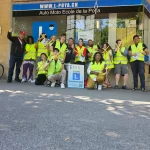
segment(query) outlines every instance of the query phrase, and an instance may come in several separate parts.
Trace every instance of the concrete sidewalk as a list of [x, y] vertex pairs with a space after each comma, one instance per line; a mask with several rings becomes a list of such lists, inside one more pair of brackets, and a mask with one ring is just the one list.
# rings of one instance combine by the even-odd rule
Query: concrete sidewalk
[[14, 83], [8, 84], [4, 81], [0, 81], [0, 150], [149, 150], [150, 144], [150, 92], [146, 92], [125, 90], [115, 90], [113, 89], [100, 91], [83, 89], [67, 89], [53, 88], [42, 86], [35, 86], [34, 84], [24, 83], [26, 84], [18, 83]]

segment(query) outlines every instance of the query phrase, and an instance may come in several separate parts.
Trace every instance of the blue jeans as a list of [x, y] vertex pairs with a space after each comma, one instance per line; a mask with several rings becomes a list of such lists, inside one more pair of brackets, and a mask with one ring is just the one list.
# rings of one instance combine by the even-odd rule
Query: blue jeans
[[8, 78], [8, 79], [12, 79], [15, 66], [16, 66], [16, 70], [15, 79], [18, 79], [19, 77], [20, 72], [20, 68], [22, 64], [22, 60], [23, 61], [21, 57], [11, 56], [10, 55], [9, 65]]

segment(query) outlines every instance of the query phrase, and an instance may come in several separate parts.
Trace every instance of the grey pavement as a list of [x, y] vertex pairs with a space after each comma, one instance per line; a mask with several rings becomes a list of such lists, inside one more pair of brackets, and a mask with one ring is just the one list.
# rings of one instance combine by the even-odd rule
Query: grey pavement
[[146, 92], [146, 93], [139, 91], [134, 92], [129, 90], [115, 90], [113, 89], [100, 91], [83, 89], [67, 89], [53, 88], [42, 86], [35, 86], [34, 84], [24, 83], [26, 84], [18, 83], [7, 84], [5, 81], [0, 81], [0, 150], [150, 150], [150, 92]]

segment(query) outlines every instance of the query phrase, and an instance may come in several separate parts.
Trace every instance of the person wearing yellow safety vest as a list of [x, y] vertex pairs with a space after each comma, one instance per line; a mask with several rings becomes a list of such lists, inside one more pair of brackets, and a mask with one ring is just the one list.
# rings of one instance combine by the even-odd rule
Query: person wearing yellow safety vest
[[[101, 53], [100, 52], [96, 52], [94, 55], [93, 61], [90, 64], [88, 68], [87, 72], [89, 75], [88, 81], [87, 84], [87, 88], [90, 89], [94, 89], [96, 83], [96, 88], [99, 88], [97, 89], [100, 90], [102, 89], [102, 84], [104, 83], [106, 76], [106, 64], [103, 58]], [[97, 87], [97, 83], [98, 83], [98, 87]]]
[[123, 84], [122, 89], [126, 89], [127, 88], [126, 84], [128, 79], [128, 57], [127, 59], [128, 52], [124, 46], [122, 46], [122, 42], [121, 39], [118, 39], [116, 42], [116, 47], [114, 51], [114, 57], [115, 73], [115, 79], [116, 83], [115, 85], [115, 89], [118, 89], [118, 83], [120, 79], [120, 75], [124, 76], [123, 77]]
[[36, 46], [37, 52], [37, 57], [36, 62], [37, 64], [40, 60], [41, 62], [41, 54], [44, 53], [48, 56], [49, 55], [48, 48], [48, 43], [47, 45], [48, 41], [47, 36], [45, 33], [41, 33], [40, 37], [37, 42], [35, 46]]
[[48, 46], [49, 54], [49, 58], [50, 58], [52, 54], [51, 47], [52, 46], [55, 41], [56, 43], [56, 36], [52, 35], [50, 39], [47, 44]]
[[78, 45], [75, 49], [75, 62], [74, 60], [75, 64], [84, 65], [85, 65], [86, 60], [86, 56], [87, 52], [85, 45], [84, 47], [83, 39], [79, 39], [79, 41]]
[[149, 52], [147, 46], [141, 42], [140, 42], [138, 34], [137, 36], [136, 34], [133, 38], [133, 40], [134, 44], [133, 44], [129, 47], [128, 51], [130, 58], [130, 62], [133, 75], [134, 85], [133, 90], [137, 90], [138, 88], [138, 76], [139, 74], [141, 85], [141, 90], [145, 92], [146, 91], [145, 86], [145, 69], [144, 56], [149, 54]]
[[54, 48], [53, 52], [53, 56], [51, 58], [47, 63], [45, 67], [45, 69], [48, 68], [48, 79], [51, 83], [51, 87], [55, 87], [56, 83], [56, 81], [60, 81], [61, 83], [61, 88], [65, 88], [66, 72], [66, 71], [63, 67], [62, 63], [58, 56], [59, 52], [60, 51], [56, 48]]
[[35, 85], [43, 85], [45, 82], [47, 78], [47, 69], [45, 69], [45, 67], [47, 63], [47, 55], [44, 53], [42, 53], [41, 56], [41, 60], [42, 61], [38, 62], [38, 66], [36, 70], [37, 70], [37, 77], [35, 81]]
[[66, 58], [66, 54], [67, 46], [65, 42], [66, 38], [66, 34], [64, 33], [62, 34], [61, 35], [60, 40], [56, 40], [52, 45], [50, 49], [53, 53], [54, 48], [57, 48], [59, 51], [58, 58], [61, 59], [62, 64], [64, 64], [65, 58]]
[[113, 54], [112, 49], [108, 43], [104, 43], [102, 48], [102, 52], [101, 50], [105, 63], [106, 61], [107, 68], [107, 72], [105, 82], [103, 85], [104, 88], [108, 88], [106, 87], [110, 88], [111, 86], [111, 85], [108, 78], [110, 72], [113, 67], [114, 69], [113, 58]]
[[84, 81], [84, 85], [86, 88], [87, 84], [87, 67], [85, 65], [86, 61], [87, 51], [86, 47], [84, 45], [83, 40], [84, 39], [80, 38], [78, 44], [79, 45], [75, 48], [74, 52], [75, 50], [75, 58], [74, 63], [80, 65], [84, 65], [84, 79], [85, 77]]
[[[27, 82], [25, 81], [32, 82], [33, 78], [33, 73], [34, 65], [36, 58], [36, 50], [34, 40], [32, 36], [28, 36], [27, 39], [27, 43], [25, 47], [25, 52], [23, 66], [22, 82]], [[29, 78], [27, 78], [27, 72], [29, 68]]]
[[87, 53], [88, 59], [89, 62], [93, 61], [94, 54], [100, 50], [100, 49], [99, 45], [95, 45], [91, 39], [89, 40], [88, 41]]

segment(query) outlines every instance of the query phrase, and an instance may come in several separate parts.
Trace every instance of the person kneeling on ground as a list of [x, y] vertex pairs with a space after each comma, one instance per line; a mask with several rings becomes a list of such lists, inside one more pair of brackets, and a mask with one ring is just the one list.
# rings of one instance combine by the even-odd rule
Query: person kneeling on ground
[[41, 60], [43, 61], [38, 62], [37, 73], [38, 71], [36, 81], [35, 80], [35, 85], [43, 85], [45, 82], [47, 78], [47, 69], [46, 71], [45, 67], [47, 63], [47, 55], [44, 53], [41, 54]]
[[51, 83], [52, 81], [51, 86], [51, 87], [55, 87], [56, 83], [56, 81], [61, 81], [61, 88], [65, 88], [65, 85], [64, 85], [66, 78], [66, 71], [63, 67], [63, 65], [61, 61], [58, 57], [59, 51], [57, 48], [54, 48], [53, 53], [53, 55], [47, 63], [47, 66], [46, 64], [45, 69], [48, 68], [48, 79]]
[[98, 84], [98, 89], [101, 89], [102, 85], [105, 80], [106, 76], [106, 65], [104, 61], [101, 53], [97, 52], [96, 52], [94, 56], [94, 58], [92, 62], [90, 64], [87, 71], [89, 75], [88, 81], [87, 84], [87, 88], [90, 89], [94, 89], [96, 81]]

